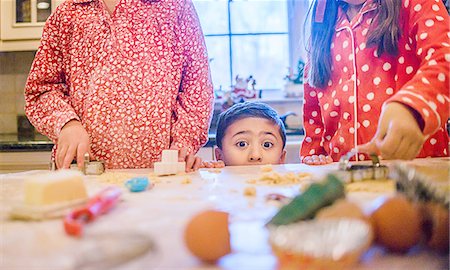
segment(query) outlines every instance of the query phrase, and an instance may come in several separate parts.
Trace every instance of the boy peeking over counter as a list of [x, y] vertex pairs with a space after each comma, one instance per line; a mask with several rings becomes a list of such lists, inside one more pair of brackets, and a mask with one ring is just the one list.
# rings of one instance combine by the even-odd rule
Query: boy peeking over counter
[[[218, 161], [223, 161], [224, 165], [228, 166], [249, 165], [280, 164], [284, 164], [286, 153], [285, 147], [286, 143], [286, 133], [284, 125], [275, 110], [266, 104], [259, 102], [242, 102], [234, 105], [230, 108], [219, 115], [217, 127], [215, 156]], [[212, 163], [204, 162], [204, 167], [210, 167]]]

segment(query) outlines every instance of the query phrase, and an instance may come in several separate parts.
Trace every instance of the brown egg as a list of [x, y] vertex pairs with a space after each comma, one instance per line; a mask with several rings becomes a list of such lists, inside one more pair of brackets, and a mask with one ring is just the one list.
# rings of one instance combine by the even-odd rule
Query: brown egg
[[427, 245], [436, 250], [443, 252], [448, 252], [449, 248], [449, 212], [447, 208], [439, 204], [431, 202], [429, 202], [422, 205], [422, 212], [424, 216], [423, 223], [423, 228], [427, 237]]
[[184, 235], [187, 248], [189, 249], [191, 253], [200, 259], [207, 262], [214, 262], [231, 251], [230, 242], [230, 237], [228, 225], [228, 213], [212, 210], [207, 210], [195, 215], [186, 226]]
[[386, 199], [371, 215], [376, 237], [379, 243], [383, 245], [392, 251], [403, 252], [407, 251], [411, 247], [419, 242], [421, 235], [421, 220], [419, 210], [416, 206], [406, 199], [405, 197], [399, 195], [394, 197]]

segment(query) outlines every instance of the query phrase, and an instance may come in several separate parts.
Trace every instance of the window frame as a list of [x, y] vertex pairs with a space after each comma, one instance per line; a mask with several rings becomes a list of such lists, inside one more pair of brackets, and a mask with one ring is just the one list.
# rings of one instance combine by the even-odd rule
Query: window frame
[[227, 0], [227, 29], [227, 33], [211, 34], [205, 34], [205, 40], [211, 37], [226, 37], [228, 45], [229, 75], [229, 85], [234, 84], [234, 79], [236, 75], [235, 71], [233, 69], [233, 59], [234, 55], [233, 48], [233, 37], [244, 36], [259, 36], [280, 35], [287, 36], [289, 45], [288, 52], [288, 64], [291, 68], [295, 69], [299, 60], [305, 61], [306, 55], [305, 46], [306, 42], [301, 41], [307, 36], [302, 33], [304, 29], [303, 24], [308, 11], [309, 4], [311, 0], [284, 0], [284, 4], [286, 5], [288, 18], [287, 19], [287, 28], [285, 32], [257, 32], [237, 33], [232, 31], [232, 9], [231, 5], [234, 0]]

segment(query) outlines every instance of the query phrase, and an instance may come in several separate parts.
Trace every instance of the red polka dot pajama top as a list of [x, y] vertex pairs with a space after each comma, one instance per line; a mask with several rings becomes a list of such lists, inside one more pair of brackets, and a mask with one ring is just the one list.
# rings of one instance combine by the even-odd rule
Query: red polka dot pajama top
[[46, 22], [41, 43], [34, 60], [25, 90], [27, 115], [36, 128], [56, 143], [62, 127], [71, 119], [80, 120], [90, 136], [92, 153], [96, 159], [105, 160], [108, 168], [141, 168], [150, 167], [158, 160], [162, 150], [172, 146], [187, 147], [190, 153], [195, 153], [206, 141], [212, 110], [213, 94], [204, 39], [194, 7], [190, 0], [120, 0], [111, 16], [102, 0], [68, 0], [59, 6]]
[[[376, 52], [376, 47], [367, 47], [365, 42], [370, 25], [375, 16], [377, 7], [375, 1], [368, 0], [350, 23], [340, 7], [331, 46], [331, 54], [333, 58], [333, 72], [326, 88], [318, 89], [305, 84], [304, 99], [304, 120], [305, 136], [300, 152], [302, 159], [307, 156], [324, 154], [332, 157], [335, 162], [357, 145], [369, 142], [375, 134], [380, 113], [384, 103], [395, 101], [409, 106], [416, 110], [424, 120], [424, 135], [428, 137], [418, 157], [429, 157], [448, 156], [448, 136], [445, 129], [445, 125], [449, 116], [449, 70], [450, 54], [449, 27], [450, 21], [447, 11], [440, 0], [405, 0], [402, 4], [401, 15], [404, 19], [401, 24], [401, 37], [398, 44], [399, 52], [397, 56], [384, 54], [379, 57]], [[356, 157], [362, 160], [367, 157], [361, 154]]]

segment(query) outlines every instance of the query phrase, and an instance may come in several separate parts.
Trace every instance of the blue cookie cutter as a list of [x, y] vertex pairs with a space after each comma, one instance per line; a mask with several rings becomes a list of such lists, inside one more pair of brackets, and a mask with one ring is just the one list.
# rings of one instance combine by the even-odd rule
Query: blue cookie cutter
[[146, 190], [149, 185], [149, 181], [147, 177], [135, 177], [128, 180], [125, 182], [125, 186], [132, 192], [140, 192]]

